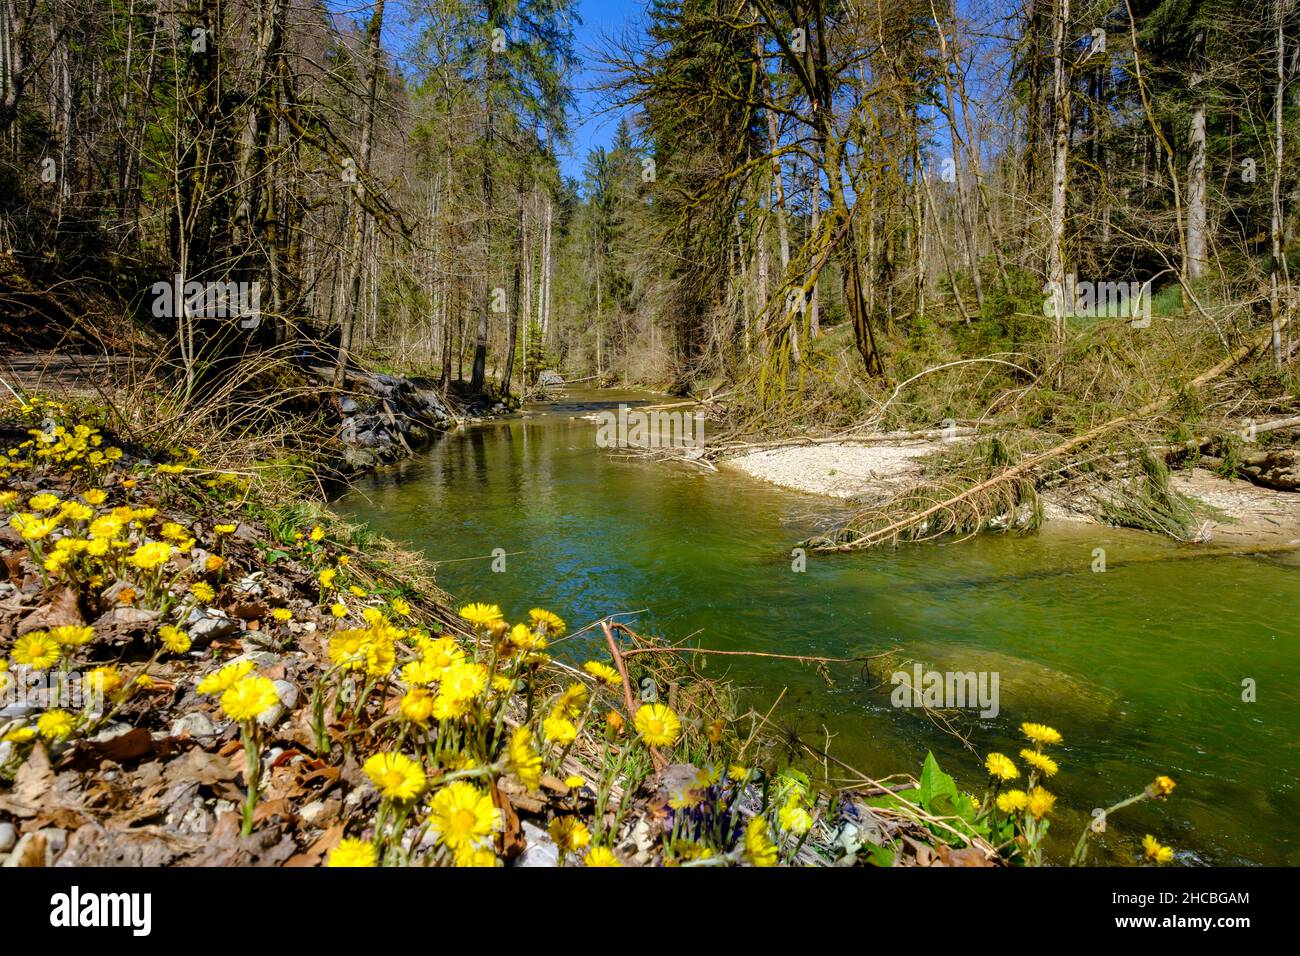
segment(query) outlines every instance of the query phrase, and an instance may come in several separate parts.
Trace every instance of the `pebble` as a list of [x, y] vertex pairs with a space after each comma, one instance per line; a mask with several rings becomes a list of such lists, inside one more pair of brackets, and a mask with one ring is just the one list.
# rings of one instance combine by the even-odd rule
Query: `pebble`
[[548, 834], [532, 823], [525, 821], [522, 825], [523, 834], [527, 843], [526, 849], [512, 864], [518, 867], [558, 867], [558, 848]]
[[6, 853], [13, 849], [17, 839], [16, 830], [14, 824], [9, 822], [0, 823], [0, 853]]
[[186, 734], [193, 738], [215, 737], [217, 733], [216, 729], [210, 717], [202, 712], [196, 711], [185, 715], [175, 721], [171, 727], [171, 736], [180, 737]]

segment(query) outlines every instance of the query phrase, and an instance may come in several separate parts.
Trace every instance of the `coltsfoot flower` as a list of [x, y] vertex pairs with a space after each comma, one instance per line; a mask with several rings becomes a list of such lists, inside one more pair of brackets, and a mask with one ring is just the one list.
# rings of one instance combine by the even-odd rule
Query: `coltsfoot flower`
[[199, 682], [196, 688], [197, 693], [205, 695], [212, 695], [221, 694], [253, 670], [255, 664], [251, 661], [241, 661], [226, 666], [203, 677]]
[[454, 781], [438, 791], [431, 802], [430, 825], [438, 840], [455, 851], [478, 846], [490, 839], [502, 826], [501, 811], [494, 806], [489, 795], [466, 781]]
[[564, 816], [553, 819], [548, 828], [549, 834], [561, 852], [577, 852], [590, 843], [590, 832], [587, 826], [577, 818], [572, 816]]
[[526, 726], [521, 726], [514, 731], [509, 742], [508, 751], [510, 768], [524, 785], [531, 790], [540, 787], [542, 767], [541, 757], [533, 746], [532, 731]]
[[377, 855], [374, 845], [370, 842], [352, 838], [344, 838], [330, 853], [327, 863], [327, 867], [359, 867], [368, 868], [377, 866]]
[[366, 760], [363, 770], [383, 797], [393, 800], [408, 801], [416, 799], [423, 791], [428, 780], [420, 764], [400, 752], [376, 753]]
[[583, 665], [584, 670], [602, 684], [612, 688], [620, 687], [622, 683], [620, 675], [616, 669], [601, 662], [589, 661]]
[[771, 867], [777, 863], [777, 848], [769, 838], [769, 827], [766, 819], [757, 814], [751, 819], [746, 827], [744, 841], [744, 856], [755, 867]]
[[1021, 724], [1021, 730], [1027, 738], [1039, 745], [1051, 745], [1061, 743], [1063, 739], [1059, 732], [1047, 725], [1029, 722]]
[[503, 616], [499, 606], [482, 603], [470, 603], [460, 609], [459, 615], [471, 625], [479, 627], [489, 627], [495, 623], [502, 620]]
[[986, 757], [985, 766], [990, 776], [1002, 780], [1013, 780], [1019, 776], [1019, 771], [1011, 760], [1001, 753], [993, 752]]
[[59, 643], [45, 631], [28, 632], [16, 640], [12, 650], [12, 659], [17, 664], [26, 666], [36, 670], [44, 670], [57, 664], [62, 655], [62, 649]]
[[622, 865], [612, 850], [606, 847], [592, 847], [584, 857], [584, 864], [588, 867], [617, 867]]
[[1058, 771], [1058, 765], [1051, 757], [1026, 748], [1020, 751], [1020, 755], [1028, 764], [1048, 777], [1054, 776]]
[[669, 746], [676, 742], [681, 732], [680, 721], [674, 712], [665, 705], [657, 704], [645, 704], [638, 709], [634, 721], [637, 732], [649, 746]]
[[241, 678], [224, 691], [221, 698], [221, 709], [233, 720], [242, 722], [255, 720], [276, 705], [280, 700], [273, 681], [256, 674]]
[[1041, 787], [1035, 787], [1028, 793], [1028, 810], [1035, 819], [1040, 820], [1052, 811], [1057, 797]]
[[550, 637], [557, 637], [564, 634], [566, 627], [565, 622], [557, 615], [547, 610], [539, 608], [534, 608], [529, 611], [529, 615], [535, 626], [544, 625], [546, 635]]
[[1000, 812], [1008, 814], [1023, 811], [1028, 805], [1028, 795], [1022, 790], [1015, 789], [999, 793], [996, 800], [996, 806]]
[[1153, 835], [1148, 834], [1143, 837], [1142, 845], [1146, 859], [1157, 864], [1164, 864], [1172, 861], [1174, 854], [1172, 847], [1160, 844]]
[[72, 734], [75, 728], [73, 716], [64, 710], [54, 709], [41, 714], [36, 725], [38, 733], [47, 740], [54, 741], [64, 740]]
[[188, 633], [172, 625], [164, 625], [159, 628], [159, 638], [164, 647], [172, 653], [183, 654], [189, 651], [192, 645], [191, 639]]

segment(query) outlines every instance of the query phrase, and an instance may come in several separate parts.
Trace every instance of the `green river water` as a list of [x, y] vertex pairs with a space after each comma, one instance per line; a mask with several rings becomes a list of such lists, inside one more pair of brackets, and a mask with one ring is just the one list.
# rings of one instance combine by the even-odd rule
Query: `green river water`
[[[1121, 811], [1098, 848], [1102, 860], [1131, 863], [1146, 831], [1175, 846], [1182, 863], [1300, 864], [1300, 562], [1293, 556], [1125, 562], [1179, 551], [1174, 543], [1122, 529], [1050, 526], [1030, 536], [990, 534], [958, 543], [929, 543], [870, 553], [808, 557], [803, 573], [792, 570], [793, 543], [826, 526], [841, 506], [832, 500], [788, 492], [742, 475], [620, 458], [597, 446], [591, 411], [650, 401], [645, 393], [571, 392], [554, 403], [447, 436], [420, 457], [361, 482], [335, 504], [339, 511], [439, 561], [438, 580], [458, 599], [498, 602], [511, 620], [537, 605], [555, 610], [575, 629], [611, 613], [640, 612], [627, 620], [636, 631], [715, 648], [846, 657], [895, 649], [930, 670], [998, 673], [999, 714], [965, 719], [974, 748], [1016, 754], [1023, 744], [1016, 729], [1024, 719], [1052, 724], [1065, 736], [1051, 790], [1061, 795], [1051, 847], [1060, 861], [1092, 809], [1138, 791], [1160, 772], [1179, 784], [1171, 800]], [[831, 687], [810, 668], [789, 662], [713, 657], [704, 673], [733, 678], [747, 703], [765, 708], [786, 688], [776, 719], [820, 745], [828, 729], [834, 756], [875, 776], [918, 771], [928, 749], [966, 788], [983, 793], [982, 761], [916, 709], [892, 707], [888, 675], [833, 665]], [[603, 639], [582, 637], [555, 648], [579, 660], [603, 653]], [[1105, 548], [1108, 570], [1093, 573], [1093, 549]], [[491, 571], [493, 549], [506, 552], [504, 572]], [[1255, 681], [1257, 701], [1242, 701], [1245, 679]]]

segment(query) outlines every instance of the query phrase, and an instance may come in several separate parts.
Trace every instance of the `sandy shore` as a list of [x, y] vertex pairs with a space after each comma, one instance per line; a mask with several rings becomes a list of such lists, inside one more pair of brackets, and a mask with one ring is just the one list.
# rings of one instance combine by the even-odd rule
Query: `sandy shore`
[[904, 444], [865, 444], [831, 443], [760, 450], [725, 460], [722, 464], [778, 486], [809, 493], [845, 499], [858, 497], [873, 500], [884, 498], [919, 475], [918, 460], [943, 448], [940, 442], [918, 441]]

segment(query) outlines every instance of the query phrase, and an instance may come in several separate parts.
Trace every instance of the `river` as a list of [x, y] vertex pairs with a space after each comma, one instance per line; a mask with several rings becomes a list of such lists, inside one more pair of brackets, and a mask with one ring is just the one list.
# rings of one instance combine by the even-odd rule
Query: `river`
[[[592, 411], [655, 400], [644, 393], [574, 391], [549, 404], [446, 436], [416, 459], [356, 483], [335, 508], [439, 562], [438, 581], [459, 600], [498, 602], [512, 621], [536, 605], [552, 609], [576, 627], [612, 613], [638, 612], [626, 619], [636, 631], [715, 648], [845, 657], [896, 649], [928, 670], [998, 674], [998, 716], [985, 719], [968, 710], [961, 724], [979, 757], [917, 709], [893, 706], [888, 674], [834, 666], [831, 686], [806, 664], [714, 656], [704, 673], [734, 679], [746, 703], [766, 709], [786, 689], [775, 719], [821, 746], [829, 732], [832, 755], [875, 776], [918, 771], [928, 749], [968, 790], [983, 793], [982, 754], [996, 749], [1015, 756], [1022, 744], [1016, 729], [1025, 719], [1052, 724], [1066, 737], [1050, 788], [1060, 796], [1050, 848], [1059, 862], [1091, 811], [1136, 792], [1161, 772], [1176, 778], [1178, 790], [1163, 804], [1144, 803], [1117, 814], [1098, 851], [1107, 862], [1133, 862], [1144, 832], [1176, 847], [1180, 863], [1300, 864], [1300, 627], [1300, 562], [1293, 556], [1150, 561], [1184, 550], [1172, 542], [1124, 529], [1051, 525], [1030, 536], [991, 534], [960, 542], [921, 544], [869, 553], [808, 557], [803, 571], [791, 553], [794, 543], [827, 525], [841, 504], [780, 489], [741, 475], [623, 458], [597, 446]], [[557, 650], [578, 660], [603, 653], [602, 640], [564, 642]], [[1096, 548], [1105, 548], [1107, 571], [1094, 572]]]

